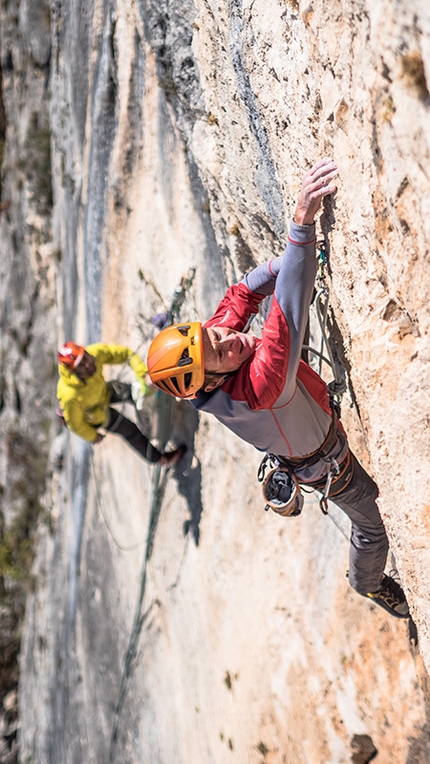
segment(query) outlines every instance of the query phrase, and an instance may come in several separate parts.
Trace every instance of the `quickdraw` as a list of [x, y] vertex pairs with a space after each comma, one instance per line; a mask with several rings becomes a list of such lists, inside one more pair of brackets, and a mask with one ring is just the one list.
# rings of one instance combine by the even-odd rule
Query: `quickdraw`
[[349, 449], [347, 455], [340, 465], [334, 458], [330, 458], [330, 467], [326, 477], [325, 483], [315, 484], [307, 484], [311, 487], [321, 492], [322, 494], [319, 504], [321, 510], [324, 515], [328, 515], [328, 500], [333, 498], [347, 487], [351, 481], [354, 474], [354, 460]]
[[195, 267], [190, 267], [186, 275], [183, 275], [174, 293], [169, 313], [170, 315], [170, 323], [178, 323], [180, 320], [180, 311], [187, 294], [194, 280], [196, 269]]

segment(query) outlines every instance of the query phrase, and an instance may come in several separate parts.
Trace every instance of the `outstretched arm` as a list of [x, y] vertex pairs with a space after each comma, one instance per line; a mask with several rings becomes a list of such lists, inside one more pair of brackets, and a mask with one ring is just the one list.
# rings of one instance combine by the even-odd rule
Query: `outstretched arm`
[[251, 376], [253, 364], [258, 370], [254, 383], [255, 399], [261, 407], [266, 407], [279, 399], [280, 393], [286, 401], [294, 394], [297, 373], [308, 315], [309, 306], [312, 298], [316, 269], [315, 232], [314, 218], [321, 204], [322, 199], [336, 190], [333, 180], [337, 173], [337, 167], [334, 161], [327, 157], [318, 162], [304, 175], [286, 248], [276, 280], [275, 293], [270, 312], [263, 330], [263, 342], [251, 363]]
[[[323, 197], [335, 191], [336, 187], [332, 182], [337, 173], [337, 166], [333, 160], [326, 157], [315, 164], [304, 176], [293, 219], [294, 223], [301, 226], [308, 226], [313, 224], [315, 215], [319, 208]], [[244, 277], [243, 281], [251, 291], [265, 296], [273, 293], [283, 258], [279, 257], [254, 269]]]
[[276, 281], [282, 261], [282, 256], [280, 256], [255, 268], [244, 276], [242, 282], [253, 292], [264, 297], [273, 294], [275, 287]]

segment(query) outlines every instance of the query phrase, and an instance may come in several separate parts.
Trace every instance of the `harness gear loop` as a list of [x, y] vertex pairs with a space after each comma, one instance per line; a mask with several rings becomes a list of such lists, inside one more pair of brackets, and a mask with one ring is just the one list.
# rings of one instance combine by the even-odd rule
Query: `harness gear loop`
[[327, 476], [324, 491], [319, 503], [321, 510], [324, 515], [328, 515], [328, 498], [332, 482], [340, 473], [340, 468], [338, 462], [332, 456], [330, 459], [330, 467]]
[[344, 490], [350, 483], [354, 474], [355, 462], [350, 450], [348, 449], [346, 456], [343, 461], [339, 464], [335, 459], [331, 459], [331, 465], [328, 473], [325, 479], [318, 481], [306, 484], [306, 486], [322, 493], [320, 501], [320, 508], [324, 515], [328, 514], [328, 499], [332, 499]]

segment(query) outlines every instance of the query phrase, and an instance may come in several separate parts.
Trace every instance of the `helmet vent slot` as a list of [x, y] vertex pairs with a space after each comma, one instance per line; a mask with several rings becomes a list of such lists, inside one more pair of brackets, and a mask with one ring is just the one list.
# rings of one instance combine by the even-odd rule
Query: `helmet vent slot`
[[172, 376], [170, 379], [170, 380], [174, 387], [177, 391], [179, 393], [181, 392], [177, 379], [177, 378]]
[[183, 352], [178, 362], [178, 366], [181, 367], [193, 363], [193, 359], [189, 356], [189, 351], [187, 347]]

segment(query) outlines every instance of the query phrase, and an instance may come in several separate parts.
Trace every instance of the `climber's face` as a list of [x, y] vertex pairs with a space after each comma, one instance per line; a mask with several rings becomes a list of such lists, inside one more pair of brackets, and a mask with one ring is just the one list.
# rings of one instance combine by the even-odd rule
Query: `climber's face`
[[202, 329], [203, 340], [205, 372], [223, 373], [227, 374], [238, 370], [242, 364], [252, 356], [254, 352], [256, 343], [256, 338], [251, 334], [243, 333], [227, 327], [217, 326]]
[[86, 351], [85, 351], [84, 355], [77, 367], [73, 370], [76, 374], [81, 380], [85, 380], [91, 377], [95, 373], [96, 369], [95, 359]]

